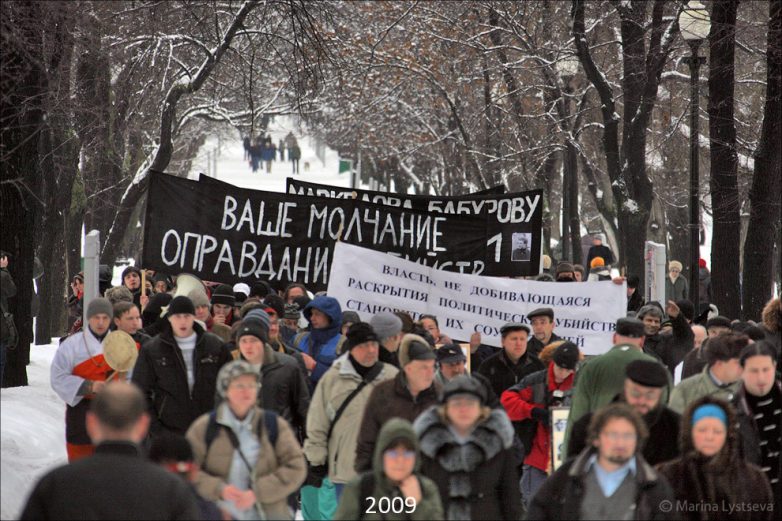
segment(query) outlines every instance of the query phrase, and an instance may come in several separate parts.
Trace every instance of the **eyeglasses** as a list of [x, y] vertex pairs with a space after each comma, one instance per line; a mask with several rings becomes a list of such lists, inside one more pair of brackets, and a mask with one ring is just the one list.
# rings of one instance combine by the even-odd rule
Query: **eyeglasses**
[[411, 450], [397, 449], [393, 450], [389, 449], [384, 452], [384, 455], [395, 459], [402, 458], [409, 459], [413, 459], [415, 456], [415, 452]]
[[256, 383], [230, 383], [229, 387], [240, 390], [257, 390], [260, 386], [260, 384]]
[[605, 437], [612, 441], [634, 441], [638, 436], [634, 433], [626, 433], [608, 432], [604, 432], [599, 435]]

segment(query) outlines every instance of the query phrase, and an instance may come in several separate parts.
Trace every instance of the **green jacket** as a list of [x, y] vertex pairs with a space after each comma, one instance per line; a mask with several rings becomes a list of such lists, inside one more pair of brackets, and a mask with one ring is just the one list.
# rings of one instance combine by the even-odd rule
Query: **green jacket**
[[[659, 362], [659, 360], [641, 351], [635, 346], [628, 344], [619, 344], [612, 347], [609, 351], [586, 362], [577, 373], [573, 393], [573, 399], [569, 415], [565, 442], [567, 447], [567, 441], [573, 424], [585, 414], [592, 412], [612, 402], [616, 395], [623, 392], [626, 366], [631, 362], [639, 359]], [[663, 397], [663, 404], [667, 399], [667, 392]]]
[[[333, 520], [356, 520], [360, 519], [373, 520], [385, 519], [390, 520], [444, 520], [444, 513], [438, 488], [432, 480], [418, 473], [420, 465], [420, 453], [417, 437], [410, 422], [400, 418], [392, 418], [385, 423], [378, 436], [373, 455], [373, 470], [358, 476], [349, 482], [343, 490], [338, 507], [334, 515]], [[410, 507], [404, 505], [404, 497], [397, 486], [388, 481], [383, 471], [383, 454], [392, 442], [401, 438], [406, 439], [415, 447], [416, 459], [414, 470], [419, 481], [422, 495], [421, 501]], [[360, 498], [362, 476], [371, 472], [373, 476], [372, 499]], [[380, 498], [389, 498], [391, 506], [401, 507], [402, 513], [389, 512], [381, 513]], [[382, 508], [388, 511], [388, 505], [384, 500]], [[399, 497], [402, 501], [393, 501]]]
[[696, 400], [704, 396], [709, 395], [726, 400], [730, 402], [738, 392], [741, 384], [741, 379], [725, 387], [721, 387], [717, 386], [709, 374], [709, 366], [706, 366], [700, 374], [694, 375], [681, 381], [673, 390], [668, 406], [679, 414], [683, 414], [686, 408]]

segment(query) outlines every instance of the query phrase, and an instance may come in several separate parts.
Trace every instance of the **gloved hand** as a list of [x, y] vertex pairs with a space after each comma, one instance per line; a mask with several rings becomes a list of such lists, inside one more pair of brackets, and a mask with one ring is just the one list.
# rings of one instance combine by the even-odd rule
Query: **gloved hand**
[[543, 425], [548, 426], [549, 424], [549, 413], [547, 409], [536, 407], [531, 410], [531, 415], [533, 419], [542, 423]]
[[306, 479], [304, 484], [315, 487], [321, 487], [323, 479], [327, 478], [328, 472], [328, 465], [322, 465], [312, 466], [308, 461], [308, 471]]

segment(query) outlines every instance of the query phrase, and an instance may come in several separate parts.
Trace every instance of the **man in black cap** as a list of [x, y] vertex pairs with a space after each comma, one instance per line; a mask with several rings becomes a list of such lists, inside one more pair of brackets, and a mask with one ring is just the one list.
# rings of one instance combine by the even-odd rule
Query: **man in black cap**
[[502, 392], [521, 381], [526, 376], [545, 368], [537, 357], [527, 352], [527, 343], [530, 330], [527, 325], [519, 323], [507, 323], [500, 329], [503, 349], [483, 362], [477, 371], [491, 381], [492, 389], [497, 396], [501, 396]]
[[521, 440], [526, 452], [521, 481], [522, 500], [526, 506], [548, 476], [551, 450], [549, 407], [569, 406], [575, 372], [580, 356], [578, 348], [573, 342], [565, 341], [557, 347], [547, 368], [527, 376], [518, 384], [505, 391], [501, 397], [502, 404], [511, 420], [525, 428], [518, 429], [525, 438]]
[[412, 422], [422, 412], [431, 406], [436, 404], [441, 387], [435, 380], [435, 352], [424, 339], [416, 335], [408, 334], [403, 337], [398, 352], [401, 369], [394, 379], [380, 383], [372, 392], [365, 408], [360, 430], [356, 452], [355, 468], [357, 472], [371, 470], [375, 444], [383, 424], [391, 418], [398, 417]]
[[130, 290], [133, 297], [133, 302], [141, 312], [141, 270], [135, 266], [127, 266], [123, 271], [121, 276], [122, 284]]
[[[610, 403], [624, 388], [625, 373], [627, 365], [634, 360], [646, 360], [658, 363], [657, 359], [643, 352], [643, 347], [646, 336], [643, 322], [635, 318], [626, 317], [618, 319], [613, 337], [614, 345], [609, 351], [586, 362], [580, 370], [573, 394], [573, 401], [569, 415], [567, 438], [572, 428], [573, 424], [586, 414], [594, 411]], [[663, 399], [667, 400], [667, 393]]]
[[168, 326], [160, 333], [144, 344], [140, 351], [132, 376], [132, 381], [139, 386], [147, 398], [151, 417], [150, 434], [154, 436], [164, 430], [183, 435], [197, 417], [212, 410], [214, 405], [216, 379], [220, 368], [233, 357], [220, 338], [204, 330], [201, 325], [195, 322], [195, 307], [188, 297], [178, 296], [171, 300], [167, 312]]
[[[679, 456], [678, 436], [681, 418], [679, 414], [667, 407], [662, 399], [665, 392], [669, 385], [669, 375], [660, 363], [640, 359], [629, 363], [626, 368], [623, 392], [617, 395], [613, 401], [629, 403], [643, 418], [649, 431], [649, 437], [643, 449], [643, 455], [649, 464], [654, 465], [674, 459]], [[577, 456], [586, 446], [588, 427], [594, 413], [590, 412], [581, 417], [573, 426], [567, 448], [567, 457]]]
[[457, 376], [465, 374], [466, 370], [466, 357], [461, 347], [457, 344], [447, 344], [437, 349], [436, 353], [437, 357], [438, 369], [435, 378], [442, 386]]
[[552, 308], [545, 307], [536, 309], [526, 315], [529, 320], [532, 328], [533, 337], [528, 342], [527, 351], [534, 356], [538, 356], [545, 346], [555, 341], [563, 339], [554, 333], [554, 312]]
[[707, 320], [706, 325], [706, 329], [708, 334], [708, 338], [712, 338], [731, 331], [731, 321], [726, 317], [719, 315]]
[[232, 287], [226, 284], [219, 284], [212, 292], [211, 301], [210, 299], [212, 316], [215, 324], [223, 324], [230, 327], [234, 319], [233, 313], [236, 302]]

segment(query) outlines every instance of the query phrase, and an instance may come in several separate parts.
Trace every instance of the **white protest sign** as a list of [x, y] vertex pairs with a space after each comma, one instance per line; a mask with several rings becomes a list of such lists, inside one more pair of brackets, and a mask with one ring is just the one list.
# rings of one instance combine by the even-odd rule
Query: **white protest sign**
[[577, 344], [585, 355], [601, 354], [611, 348], [616, 319], [626, 316], [626, 285], [611, 282], [555, 283], [482, 276], [441, 271], [388, 254], [338, 242], [335, 248], [327, 294], [337, 299], [344, 310], [356, 311], [364, 322], [380, 311], [407, 311], [415, 320], [423, 313], [437, 316], [441, 331], [455, 340], [468, 340], [474, 331], [481, 333], [483, 344], [501, 346], [500, 327], [507, 322], [529, 323], [526, 314], [539, 307], [551, 307], [555, 314], [555, 333]]

